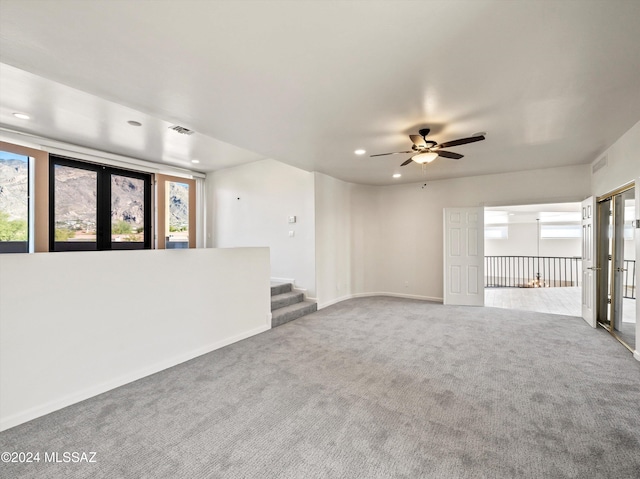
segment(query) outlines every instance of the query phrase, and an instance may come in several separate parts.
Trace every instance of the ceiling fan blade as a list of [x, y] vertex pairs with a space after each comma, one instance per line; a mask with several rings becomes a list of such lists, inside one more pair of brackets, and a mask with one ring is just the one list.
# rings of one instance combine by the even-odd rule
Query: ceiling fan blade
[[414, 159], [410, 158], [409, 159], [402, 163], [400, 166], [405, 166], [413, 162], [413, 160]]
[[390, 155], [399, 154], [411, 153], [414, 151], [412, 150], [407, 150], [409, 151], [394, 152], [390, 153], [378, 154], [370, 155], [370, 157], [374, 157]]
[[414, 145], [419, 148], [423, 148], [427, 147], [425, 139], [420, 135], [409, 135], [410, 138]]
[[439, 150], [436, 152], [439, 156], [452, 159], [459, 159], [463, 158], [464, 155], [459, 154], [452, 152]]
[[437, 148], [445, 148], [462, 145], [475, 142], [484, 140], [486, 138], [483, 136], [475, 136], [473, 137], [464, 138], [447, 142], [437, 145]]

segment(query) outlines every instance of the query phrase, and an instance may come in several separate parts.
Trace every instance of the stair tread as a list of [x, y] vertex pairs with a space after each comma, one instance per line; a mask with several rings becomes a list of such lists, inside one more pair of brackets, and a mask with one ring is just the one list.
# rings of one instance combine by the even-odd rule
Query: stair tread
[[303, 309], [308, 307], [311, 305], [316, 303], [312, 301], [301, 301], [298, 303], [291, 304], [282, 308], [277, 309], [273, 311], [273, 316], [286, 314], [292, 311], [296, 311], [299, 309]]
[[289, 305], [301, 302], [304, 300], [304, 294], [300, 292], [291, 291], [291, 292], [283, 293], [271, 296], [271, 309], [272, 311], [280, 309]]
[[292, 291], [292, 284], [290, 283], [271, 283], [270, 289], [271, 295], [271, 296], [275, 296], [276, 295], [281, 294]]
[[292, 291], [290, 292], [282, 293], [275, 295], [272, 296], [272, 301], [279, 299], [290, 298], [301, 296], [302, 297], [305, 295], [301, 292]]
[[286, 314], [290, 312], [308, 308], [317, 303], [310, 301], [300, 301], [302, 302], [292, 304], [278, 309], [273, 311], [272, 317], [281, 316]]

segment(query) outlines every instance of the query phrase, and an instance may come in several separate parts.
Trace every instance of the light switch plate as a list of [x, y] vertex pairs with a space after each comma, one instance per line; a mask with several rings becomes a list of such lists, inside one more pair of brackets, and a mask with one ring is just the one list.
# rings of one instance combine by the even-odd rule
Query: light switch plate
[[288, 223], [296, 223], [296, 216], [289, 216], [288, 219]]
[[290, 232], [289, 230], [289, 237], [294, 237], [295, 235], [295, 231], [291, 230]]

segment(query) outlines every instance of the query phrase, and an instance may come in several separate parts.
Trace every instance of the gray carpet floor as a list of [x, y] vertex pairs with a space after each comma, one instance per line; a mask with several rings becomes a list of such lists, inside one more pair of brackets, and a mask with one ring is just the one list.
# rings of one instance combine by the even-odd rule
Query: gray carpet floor
[[0, 464], [1, 478], [518, 478], [640, 478], [640, 363], [606, 331], [590, 329], [580, 318], [491, 308], [448, 307], [427, 302], [381, 297], [349, 300], [251, 338], [1, 433], [1, 451], [96, 452], [95, 463], [58, 463]]

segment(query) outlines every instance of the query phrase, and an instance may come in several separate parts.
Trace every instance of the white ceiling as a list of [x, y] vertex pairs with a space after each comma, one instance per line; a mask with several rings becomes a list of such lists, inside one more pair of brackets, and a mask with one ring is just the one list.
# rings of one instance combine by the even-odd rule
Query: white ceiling
[[[640, 119], [640, 0], [564, 1], [222, 1], [0, 0], [0, 101], [0, 126], [125, 155], [186, 166], [197, 158], [199, 171], [209, 171], [270, 157], [309, 171], [318, 171], [348, 181], [375, 185], [454, 177], [589, 163]], [[370, 154], [410, 149], [408, 135], [423, 127], [432, 127], [431, 139], [441, 142], [486, 131], [488, 140], [450, 149], [466, 156], [460, 161], [438, 158], [423, 171], [417, 164], [398, 168], [407, 155], [368, 158]], [[197, 131], [187, 138], [167, 129], [174, 123]], [[17, 110], [33, 116], [28, 122], [11, 116]], [[367, 149], [366, 157], [352, 154], [356, 148]], [[126, 120], [140, 120], [142, 127], [130, 127]], [[390, 177], [396, 171], [404, 174], [398, 181]]]

